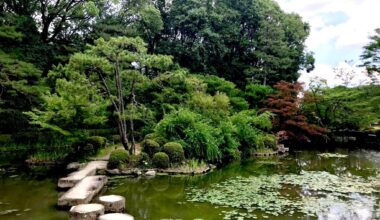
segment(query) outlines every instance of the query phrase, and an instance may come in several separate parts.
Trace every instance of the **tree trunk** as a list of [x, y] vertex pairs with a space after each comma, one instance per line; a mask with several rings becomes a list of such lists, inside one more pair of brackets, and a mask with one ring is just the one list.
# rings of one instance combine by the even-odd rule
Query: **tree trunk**
[[136, 147], [134, 135], [134, 121], [133, 123], [134, 117], [134, 109], [133, 109], [137, 102], [135, 96], [135, 80], [132, 81], [131, 90], [131, 100], [132, 110], [130, 114], [130, 123], [131, 137], [132, 145], [130, 149], [130, 154], [135, 154], [136, 152]]
[[119, 63], [117, 59], [114, 65], [115, 82], [116, 90], [116, 95], [118, 100], [117, 105], [118, 103], [117, 110], [118, 118], [119, 122], [118, 122], [120, 137], [121, 137], [121, 141], [123, 145], [126, 150], [130, 150], [129, 147], [129, 143], [127, 133], [127, 123], [125, 117], [125, 112], [124, 99], [122, 91], [122, 88], [121, 77], [119, 73]]

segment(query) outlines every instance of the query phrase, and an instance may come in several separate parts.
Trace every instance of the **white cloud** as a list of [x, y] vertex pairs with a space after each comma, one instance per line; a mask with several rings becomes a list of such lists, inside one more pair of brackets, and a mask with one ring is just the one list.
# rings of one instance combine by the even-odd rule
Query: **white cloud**
[[[333, 67], [344, 65], [344, 60], [350, 60], [359, 61], [359, 57], [363, 47], [369, 42], [369, 37], [375, 29], [380, 27], [380, 13], [378, 12], [380, 8], [380, 0], [276, 0], [284, 11], [297, 13], [301, 15], [305, 21], [311, 25], [311, 32], [309, 37], [306, 42], [308, 49], [315, 52], [316, 62], [316, 67], [314, 71], [310, 73], [302, 73], [299, 80], [308, 83], [310, 79], [317, 76], [326, 79], [329, 86], [335, 86], [343, 83], [336, 78]], [[356, 76], [351, 85], [357, 85], [368, 79], [363, 68], [351, 67], [344, 67], [355, 71]], [[333, 19], [337, 19], [335, 23]]]
[[339, 69], [345, 72], [352, 73], [353, 77], [349, 82], [348, 86], [351, 87], [358, 86], [371, 83], [371, 79], [369, 78], [365, 68], [359, 67], [355, 64], [349, 64], [345, 62], [342, 62], [337, 65], [333, 67], [327, 64], [320, 64], [316, 66], [315, 70], [311, 73], [302, 72], [301, 76], [297, 81], [304, 83], [306, 89], [313, 79], [317, 78], [326, 80], [328, 87], [333, 87], [344, 84], [344, 80], [337, 76], [337, 71], [334, 69]]

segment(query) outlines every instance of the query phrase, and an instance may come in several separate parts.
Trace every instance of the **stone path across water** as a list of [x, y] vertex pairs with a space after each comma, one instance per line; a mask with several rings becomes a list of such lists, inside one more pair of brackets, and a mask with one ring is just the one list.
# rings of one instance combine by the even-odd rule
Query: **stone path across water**
[[[107, 176], [101, 175], [96, 175], [98, 171], [107, 169], [107, 167], [109, 156], [108, 157], [104, 157], [94, 161], [88, 162], [85, 166], [63, 178], [59, 179], [58, 184], [58, 188], [70, 188], [67, 192], [60, 196], [58, 200], [58, 206], [62, 207], [73, 206], [70, 210], [70, 220], [94, 220], [107, 219], [134, 220], [133, 216], [127, 214], [117, 213], [113, 213], [104, 215], [104, 205], [100, 204], [90, 204], [94, 198], [104, 187], [108, 180]], [[108, 212], [123, 211], [125, 206], [125, 198], [121, 196], [112, 195], [103, 197], [108, 201], [106, 203]], [[102, 211], [94, 213], [93, 207], [101, 205]], [[109, 201], [106, 198], [117, 198], [117, 201]]]
[[61, 188], [70, 188], [74, 186], [86, 177], [96, 175], [97, 170], [105, 170], [107, 167], [108, 161], [91, 161], [83, 168], [78, 171], [72, 173], [67, 176], [69, 177], [60, 178], [58, 182], [58, 187]]
[[100, 176], [90, 176], [86, 177], [77, 184], [67, 192], [62, 195], [59, 199], [58, 202], [58, 206], [73, 206], [81, 204], [85, 204], [90, 203], [95, 196], [102, 190], [104, 186], [107, 182], [107, 177], [102, 175]]

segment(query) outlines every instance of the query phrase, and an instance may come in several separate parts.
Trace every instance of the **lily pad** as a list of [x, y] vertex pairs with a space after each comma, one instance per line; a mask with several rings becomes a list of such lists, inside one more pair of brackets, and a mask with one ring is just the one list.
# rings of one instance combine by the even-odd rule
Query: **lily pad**
[[[333, 207], [337, 204], [344, 204], [345, 210], [355, 210], [363, 204], [368, 204], [368, 201], [373, 201], [377, 200], [371, 194], [378, 193], [380, 189], [374, 187], [374, 183], [378, 180], [374, 178], [365, 179], [357, 176], [337, 176], [327, 172], [303, 171], [299, 174], [294, 174], [263, 176], [239, 177], [232, 178], [204, 189], [194, 188], [190, 189], [187, 193], [187, 197], [190, 202], [206, 202], [217, 206], [233, 208], [235, 210], [224, 214], [226, 219], [238, 219], [242, 217], [245, 219], [254, 219], [253, 215], [247, 215], [241, 214], [241, 210], [245, 210], [249, 214], [255, 211], [261, 211], [269, 215], [276, 216], [285, 214], [302, 213], [311, 216], [317, 216], [329, 212], [331, 207]], [[357, 194], [362, 200], [352, 197]], [[352, 215], [358, 215], [361, 213], [352, 213]], [[374, 201], [372, 206], [375, 207]]]
[[322, 153], [317, 155], [323, 158], [346, 158], [349, 156], [347, 155], [336, 153]]

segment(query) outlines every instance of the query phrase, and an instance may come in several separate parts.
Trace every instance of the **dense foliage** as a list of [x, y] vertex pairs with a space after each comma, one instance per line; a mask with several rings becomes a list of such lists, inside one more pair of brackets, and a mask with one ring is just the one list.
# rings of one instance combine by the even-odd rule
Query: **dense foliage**
[[370, 129], [372, 124], [373, 125], [380, 122], [380, 87], [375, 85], [371, 85], [367, 86], [363, 86], [354, 88], [349, 88], [341, 86], [333, 88], [321, 88], [313, 87], [309, 92], [305, 94], [305, 103], [304, 108], [308, 115], [308, 118], [318, 124], [334, 129], [350, 129], [359, 130]]
[[277, 92], [269, 97], [266, 102], [266, 108], [263, 110], [267, 110], [275, 114], [276, 116], [273, 121], [275, 129], [280, 137], [284, 139], [289, 139], [301, 141], [310, 141], [311, 138], [324, 136], [328, 131], [314, 124], [309, 124], [307, 117], [303, 113], [301, 108], [302, 100], [299, 96], [303, 89], [302, 84], [298, 83], [290, 83], [282, 81], [273, 86], [277, 89]]
[[377, 78], [380, 73], [380, 28], [379, 28], [375, 30], [375, 35], [371, 36], [370, 38], [371, 42], [367, 45], [364, 48], [363, 55], [362, 53], [361, 58], [363, 61], [363, 65], [367, 70], [373, 82], [373, 84], [379, 84], [379, 82]]
[[[107, 136], [109, 142], [119, 141], [133, 156], [139, 143], [147, 154], [142, 161], [146, 161], [163, 149], [175, 163], [190, 159], [218, 162], [250, 156], [253, 152], [265, 148], [276, 148], [277, 141], [274, 132], [286, 131], [286, 136], [299, 140], [308, 140], [312, 136], [325, 135], [325, 130], [315, 126], [328, 127], [348, 126], [362, 128], [378, 122], [377, 87], [369, 87], [354, 89], [338, 88], [305, 95], [305, 103], [300, 100], [301, 85], [279, 81], [295, 82], [301, 69], [309, 71], [313, 69], [314, 58], [306, 49], [304, 43], [309, 33], [309, 27], [298, 15], [285, 13], [274, 0], [241, 0], [237, 1], [183, 0], [164, 1], [140, 0], [123, 1], [105, 0], [37, 0], [25, 1], [3, 0], [0, 4], [0, 140], [2, 146], [14, 142], [21, 145], [63, 145], [72, 155], [80, 149], [92, 147], [92, 152], [105, 146], [105, 140], [97, 136]], [[371, 44], [366, 47], [363, 57], [372, 72], [376, 66], [378, 37], [374, 36]], [[164, 147], [169, 142], [177, 142], [182, 146], [184, 157], [178, 147]], [[363, 90], [371, 100], [354, 102], [365, 97]], [[358, 93], [348, 100], [342, 97], [351, 97], [350, 93]], [[258, 111], [263, 108], [273, 113]], [[354, 113], [358, 107], [362, 110]]]

